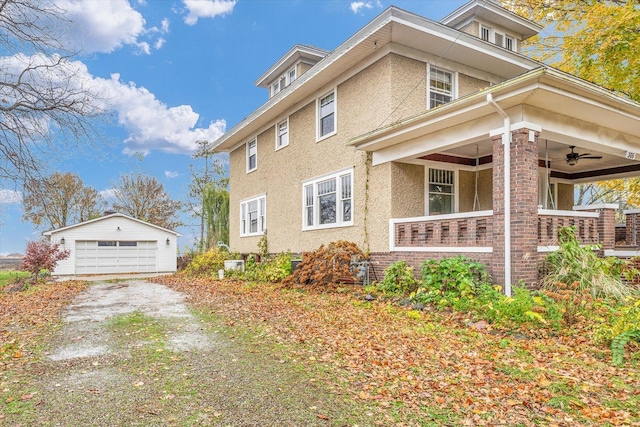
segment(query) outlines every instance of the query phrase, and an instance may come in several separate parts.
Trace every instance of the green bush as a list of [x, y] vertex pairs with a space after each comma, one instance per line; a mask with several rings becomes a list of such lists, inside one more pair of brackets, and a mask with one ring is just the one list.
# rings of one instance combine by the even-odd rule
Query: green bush
[[414, 271], [413, 267], [407, 265], [406, 261], [403, 260], [392, 263], [385, 271], [383, 281], [376, 283], [376, 290], [386, 295], [404, 295], [413, 292], [417, 289], [418, 283], [414, 276]]
[[280, 282], [291, 274], [291, 259], [292, 257], [290, 252], [283, 252], [271, 257], [262, 257], [260, 263], [256, 263], [253, 256], [248, 257], [245, 267], [244, 277], [245, 279], [259, 282], [267, 282], [276, 283]]
[[430, 260], [424, 261], [421, 265], [421, 275], [422, 283], [413, 296], [414, 300], [426, 303], [434, 303], [440, 306], [450, 306], [454, 308], [464, 310], [469, 308], [468, 301], [475, 294], [477, 286], [488, 281], [489, 277], [485, 265], [461, 255], [456, 257], [446, 258], [439, 261]]
[[593, 298], [611, 298], [622, 299], [635, 293], [635, 289], [622, 281], [622, 275], [627, 279], [638, 273], [635, 269], [629, 269], [624, 261], [614, 258], [599, 258], [596, 252], [600, 247], [596, 245], [581, 246], [575, 235], [575, 227], [564, 227], [559, 230], [558, 236], [560, 245], [557, 251], [549, 253], [545, 259], [546, 267], [549, 272], [542, 280], [543, 288], [552, 291], [558, 291], [558, 284], [569, 284], [578, 283], [577, 291], [589, 290]]
[[498, 287], [483, 284], [479, 286], [475, 297], [472, 301], [473, 310], [477, 315], [490, 322], [510, 326], [520, 326], [528, 324], [552, 326], [556, 327], [560, 326], [561, 310], [553, 300], [535, 291], [531, 291], [522, 286], [516, 286], [512, 288], [513, 293], [511, 297], [504, 295]]
[[628, 298], [623, 304], [619, 304], [615, 307], [610, 307], [610, 314], [607, 321], [599, 326], [595, 332], [595, 338], [597, 342], [610, 345], [612, 352], [613, 363], [619, 365], [623, 363], [624, 349], [628, 342], [633, 341], [640, 343], [640, 299]]
[[225, 250], [215, 247], [203, 253], [195, 255], [188, 265], [184, 268], [183, 273], [190, 276], [208, 276], [217, 275], [218, 270], [223, 269], [225, 260], [229, 259], [229, 255]]

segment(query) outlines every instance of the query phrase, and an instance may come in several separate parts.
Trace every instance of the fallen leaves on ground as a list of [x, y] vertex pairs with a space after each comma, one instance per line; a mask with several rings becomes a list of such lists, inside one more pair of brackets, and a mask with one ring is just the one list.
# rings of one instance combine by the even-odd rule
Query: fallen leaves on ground
[[[420, 312], [418, 318], [407, 310], [382, 301], [364, 301], [356, 288], [314, 287], [285, 287], [270, 284], [250, 285], [241, 281], [222, 281], [169, 276], [156, 280], [189, 295], [193, 303], [214, 312], [230, 326], [241, 324], [261, 330], [263, 335], [282, 343], [290, 343], [291, 357], [309, 364], [319, 364], [339, 377], [335, 387], [346, 391], [356, 398], [396, 412], [404, 419], [451, 425], [615, 425], [640, 425], [640, 373], [637, 357], [624, 368], [609, 365], [610, 352], [594, 345], [582, 336], [552, 335], [543, 338], [493, 330], [466, 327], [460, 315]], [[280, 354], [275, 362], [283, 360]]]
[[19, 292], [5, 292], [0, 290], [0, 363], [9, 363], [28, 362], [32, 349], [28, 346], [33, 343], [34, 338], [41, 335], [46, 327], [59, 319], [61, 310], [77, 295], [87, 287], [86, 283], [78, 281], [69, 281], [65, 282], [41, 284]]

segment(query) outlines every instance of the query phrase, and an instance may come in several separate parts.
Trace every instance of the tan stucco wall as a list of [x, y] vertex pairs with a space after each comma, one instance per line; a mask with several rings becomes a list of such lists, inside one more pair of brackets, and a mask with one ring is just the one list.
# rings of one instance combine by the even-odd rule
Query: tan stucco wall
[[392, 163], [391, 176], [392, 180], [391, 195], [392, 193], [391, 213], [391, 217], [395, 218], [412, 217], [421, 216], [425, 215], [425, 205], [424, 201], [425, 189], [425, 166], [419, 165], [400, 163]]
[[460, 73], [458, 76], [458, 96], [461, 97], [465, 96], [469, 94], [477, 92], [490, 86], [489, 82], [466, 75]]
[[[316, 142], [316, 99], [310, 99], [306, 105], [289, 116], [289, 146], [275, 151], [275, 120], [272, 126], [261, 132], [257, 139], [258, 167], [253, 173], [246, 174], [246, 149], [244, 144], [230, 153], [231, 208], [230, 217], [230, 245], [232, 250], [244, 253], [256, 251], [260, 236], [239, 237], [240, 217], [239, 208], [242, 200], [266, 194], [266, 218], [269, 252], [291, 251], [296, 252], [315, 249], [322, 244], [341, 239], [353, 241], [374, 252], [388, 250], [388, 219], [425, 215], [425, 167], [421, 165], [393, 163], [367, 167], [366, 154], [344, 144], [352, 138], [396, 121], [426, 111], [426, 63], [391, 53], [383, 57], [339, 85], [336, 92], [336, 112], [337, 134]], [[350, 167], [354, 170], [353, 204], [352, 208], [354, 226], [302, 231], [302, 183]], [[460, 172], [460, 211], [471, 211], [473, 206], [473, 187], [475, 172]], [[482, 209], [491, 209], [491, 169], [479, 172], [480, 203]], [[460, 97], [488, 86], [487, 82], [461, 74], [458, 78]], [[306, 63], [298, 65], [298, 77], [305, 71]], [[333, 89], [327, 86], [325, 93]]]
[[479, 37], [479, 24], [477, 21], [473, 21], [461, 29], [462, 32], [478, 37]]
[[[266, 193], [266, 217], [268, 246], [271, 252], [312, 250], [324, 243], [341, 239], [353, 241], [361, 245], [366, 243], [364, 222], [366, 205], [366, 229], [371, 250], [388, 250], [388, 220], [390, 216], [392, 195], [391, 186], [391, 164], [366, 168], [366, 154], [346, 145], [346, 141], [398, 118], [424, 111], [426, 103], [426, 88], [423, 81], [427, 69], [424, 63], [391, 54], [382, 58], [338, 86], [336, 94], [337, 134], [316, 143], [316, 106], [315, 99], [289, 117], [289, 146], [275, 151], [275, 124], [257, 137], [258, 169], [246, 175], [246, 147], [242, 145], [230, 154], [231, 202], [230, 222], [232, 251], [256, 252], [259, 236], [239, 237], [240, 216], [239, 209], [240, 201]], [[351, 167], [354, 171], [353, 208], [354, 226], [302, 231], [302, 182]], [[365, 199], [368, 169], [369, 200]], [[415, 197], [422, 197], [423, 190]], [[396, 109], [401, 100], [406, 100]]]
[[296, 78], [298, 78], [304, 74], [306, 72], [312, 67], [312, 65], [305, 63], [300, 62], [300, 63], [297, 64], [296, 73]]
[[563, 210], [572, 210], [574, 205], [574, 186], [571, 184], [557, 183], [558, 193], [558, 209]]
[[[459, 206], [458, 212], [470, 212], [474, 210], [475, 189], [476, 171], [467, 171], [461, 170], [459, 173], [459, 183], [458, 188], [459, 196], [458, 200]], [[478, 202], [479, 206], [476, 206], [476, 210], [492, 210], [492, 169], [485, 169], [478, 171]]]

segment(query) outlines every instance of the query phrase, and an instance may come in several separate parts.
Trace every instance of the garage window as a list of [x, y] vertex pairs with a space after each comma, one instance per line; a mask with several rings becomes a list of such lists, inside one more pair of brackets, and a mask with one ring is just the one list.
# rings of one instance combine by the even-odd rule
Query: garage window
[[120, 241], [119, 244], [119, 246], [124, 247], [136, 247], [137, 245], [137, 241]]
[[98, 241], [98, 246], [101, 247], [112, 247], [116, 246], [116, 241]]

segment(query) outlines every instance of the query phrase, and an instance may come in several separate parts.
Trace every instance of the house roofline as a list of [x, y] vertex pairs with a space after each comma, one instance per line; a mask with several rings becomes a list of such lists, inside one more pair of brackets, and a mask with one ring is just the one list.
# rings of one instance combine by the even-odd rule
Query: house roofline
[[296, 44], [262, 75], [255, 81], [255, 85], [259, 87], [267, 87], [267, 81], [275, 74], [280, 74], [295, 63], [299, 59], [309, 58], [313, 59], [314, 57], [320, 60], [329, 54], [329, 51], [318, 48], [312, 46]]
[[609, 90], [580, 78], [559, 70], [546, 66], [542, 66], [511, 79], [492, 86], [442, 105], [435, 109], [424, 112], [355, 137], [346, 142], [346, 146], [352, 146], [358, 149], [366, 150], [374, 144], [406, 129], [411, 129], [441, 117], [455, 115], [457, 110], [466, 110], [474, 105], [483, 105], [488, 93], [495, 94], [496, 101], [503, 99], [505, 95], [521, 86], [536, 82], [542, 82], [545, 78], [566, 83], [575, 88], [583, 90], [603, 100], [607, 100], [623, 113], [637, 116], [640, 121], [640, 103], [620, 96]]
[[[281, 115], [282, 111], [278, 110], [263, 120], [264, 122], [254, 128], [247, 129], [253, 123], [275, 109], [279, 105], [295, 94], [300, 95], [287, 105], [292, 105], [312, 95], [329, 82], [320, 81], [311, 87], [307, 83], [316, 81], [325, 70], [353, 51], [355, 47], [363, 43], [378, 31], [388, 24], [393, 22], [405, 25], [462, 45], [478, 47], [483, 50], [492, 50], [498, 55], [506, 56], [512, 64], [525, 70], [529, 70], [539, 67], [541, 63], [516, 52], [509, 51], [473, 36], [433, 20], [396, 7], [392, 5], [358, 31], [293, 82], [284, 90], [272, 97], [261, 106], [212, 143], [213, 150], [225, 152], [230, 151], [244, 140], [249, 138], [255, 133], [256, 129]], [[240, 135], [236, 140], [236, 135]]]
[[82, 222], [73, 225], [67, 226], [61, 228], [48, 231], [43, 233], [44, 236], [50, 236], [55, 233], [61, 232], [81, 226], [111, 218], [120, 217], [128, 219], [157, 229], [163, 231], [168, 232], [173, 234], [177, 237], [181, 237], [182, 235], [175, 231], [167, 229], [145, 221], [140, 220], [130, 216], [120, 213], [115, 213], [109, 215], [103, 216]]
[[519, 27], [518, 31], [526, 39], [538, 34], [544, 27], [536, 22], [532, 21], [496, 4], [490, 0], [471, 0], [440, 20], [439, 22], [448, 26], [456, 26], [466, 21], [471, 14], [476, 15], [486, 11], [491, 14], [506, 18], [512, 21], [515, 25]]

